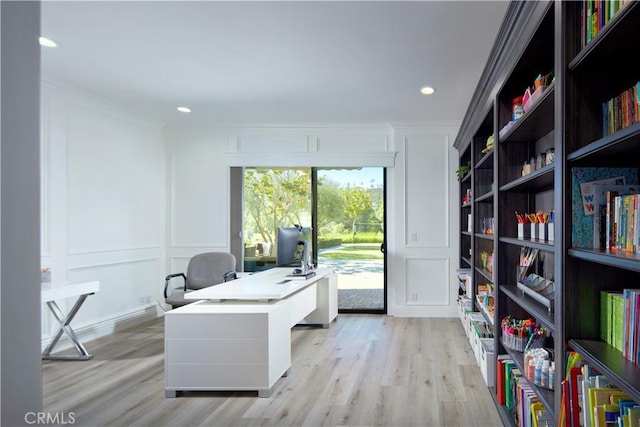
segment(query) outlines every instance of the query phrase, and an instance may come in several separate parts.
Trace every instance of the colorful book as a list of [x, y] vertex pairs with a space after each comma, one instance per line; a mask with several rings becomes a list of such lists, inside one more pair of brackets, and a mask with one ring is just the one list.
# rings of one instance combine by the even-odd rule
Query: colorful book
[[621, 390], [614, 388], [591, 388], [589, 391], [589, 405], [591, 417], [591, 427], [598, 427], [597, 421], [595, 417], [595, 412], [594, 408], [602, 405], [606, 405], [610, 404], [612, 396], [629, 399], [627, 394]]
[[618, 184], [639, 186], [638, 177], [639, 168], [617, 168], [577, 167], [571, 169], [572, 177], [572, 239], [571, 243], [574, 248], [593, 248], [593, 242], [594, 218], [593, 191], [593, 185], [606, 183], [613, 184], [618, 183]]
[[597, 184], [593, 184], [593, 208], [594, 212], [593, 231], [593, 248], [606, 248], [607, 235], [606, 230], [607, 223], [608, 201], [607, 192], [615, 192], [616, 195], [623, 195], [636, 193], [640, 192], [640, 186], [634, 185]]

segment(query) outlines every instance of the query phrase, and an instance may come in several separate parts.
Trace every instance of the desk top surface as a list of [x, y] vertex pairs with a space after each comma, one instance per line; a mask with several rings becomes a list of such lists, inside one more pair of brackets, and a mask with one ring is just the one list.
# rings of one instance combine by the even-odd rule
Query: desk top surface
[[282, 268], [280, 267], [263, 271], [221, 284], [186, 293], [184, 299], [205, 300], [277, 300], [282, 299], [312, 284], [330, 274], [332, 270], [325, 268], [320, 268], [315, 271], [316, 275], [307, 279], [302, 279], [298, 278], [292, 279], [286, 276], [292, 273], [293, 268], [289, 267]]
[[89, 282], [75, 284], [59, 285], [48, 283], [42, 284], [41, 295], [41, 302], [45, 302], [73, 297], [76, 296], [91, 294], [99, 291], [99, 281], [93, 281]]

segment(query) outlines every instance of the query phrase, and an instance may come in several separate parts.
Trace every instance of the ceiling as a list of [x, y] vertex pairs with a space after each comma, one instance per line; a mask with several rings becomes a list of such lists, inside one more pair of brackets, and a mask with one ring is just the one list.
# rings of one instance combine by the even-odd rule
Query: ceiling
[[[46, 80], [86, 93], [138, 115], [171, 126], [208, 126], [224, 124], [250, 124], [377, 123], [404, 124], [455, 121], [463, 118], [489, 54], [508, 4], [504, 1], [290, 1], [72, 1], [68, 2], [43, 0], [41, 34], [59, 43], [57, 48], [42, 48], [42, 74]], [[436, 94], [425, 96], [418, 90], [425, 85], [435, 86]], [[182, 105], [192, 108], [191, 114], [180, 113], [175, 108]]]

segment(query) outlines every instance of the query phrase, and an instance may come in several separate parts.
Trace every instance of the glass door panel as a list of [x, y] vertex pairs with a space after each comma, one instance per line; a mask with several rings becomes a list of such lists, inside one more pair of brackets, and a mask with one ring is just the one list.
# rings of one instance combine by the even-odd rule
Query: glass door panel
[[386, 312], [385, 285], [385, 255], [383, 251], [385, 231], [385, 202], [384, 169], [379, 166], [353, 169], [317, 169], [317, 213], [315, 226], [317, 230], [317, 266], [332, 268], [338, 275], [338, 306], [340, 312]]

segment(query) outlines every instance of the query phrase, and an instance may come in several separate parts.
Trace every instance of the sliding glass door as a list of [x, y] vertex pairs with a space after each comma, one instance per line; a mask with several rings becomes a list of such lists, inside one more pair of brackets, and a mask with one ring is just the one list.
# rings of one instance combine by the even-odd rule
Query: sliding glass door
[[242, 234], [244, 246], [244, 271], [252, 272], [271, 268], [276, 265], [276, 256], [277, 234], [278, 227], [291, 227], [297, 224], [306, 229], [311, 229], [312, 209], [311, 168], [294, 169], [290, 168], [245, 168], [243, 180], [243, 217]]
[[[276, 263], [277, 228], [298, 225], [311, 230], [311, 242], [314, 265], [333, 269], [338, 275], [338, 298], [339, 312], [386, 313], [386, 285], [384, 244], [385, 240], [385, 172], [383, 167], [321, 169], [313, 168], [244, 168], [242, 174], [232, 173], [232, 195], [236, 189], [242, 193], [242, 202], [232, 204], [232, 218], [241, 215], [242, 223], [237, 225], [232, 221], [232, 244], [236, 235], [241, 237], [242, 246], [235, 245], [235, 252], [241, 252], [243, 270], [251, 273], [274, 267]], [[241, 232], [233, 230], [240, 228]]]
[[317, 202], [315, 228], [317, 232], [317, 262], [320, 267], [329, 267], [338, 274], [338, 304], [340, 312], [386, 312], [385, 285], [385, 256], [384, 252], [385, 230], [385, 201], [384, 168], [378, 167], [350, 169], [317, 169], [316, 174]]

